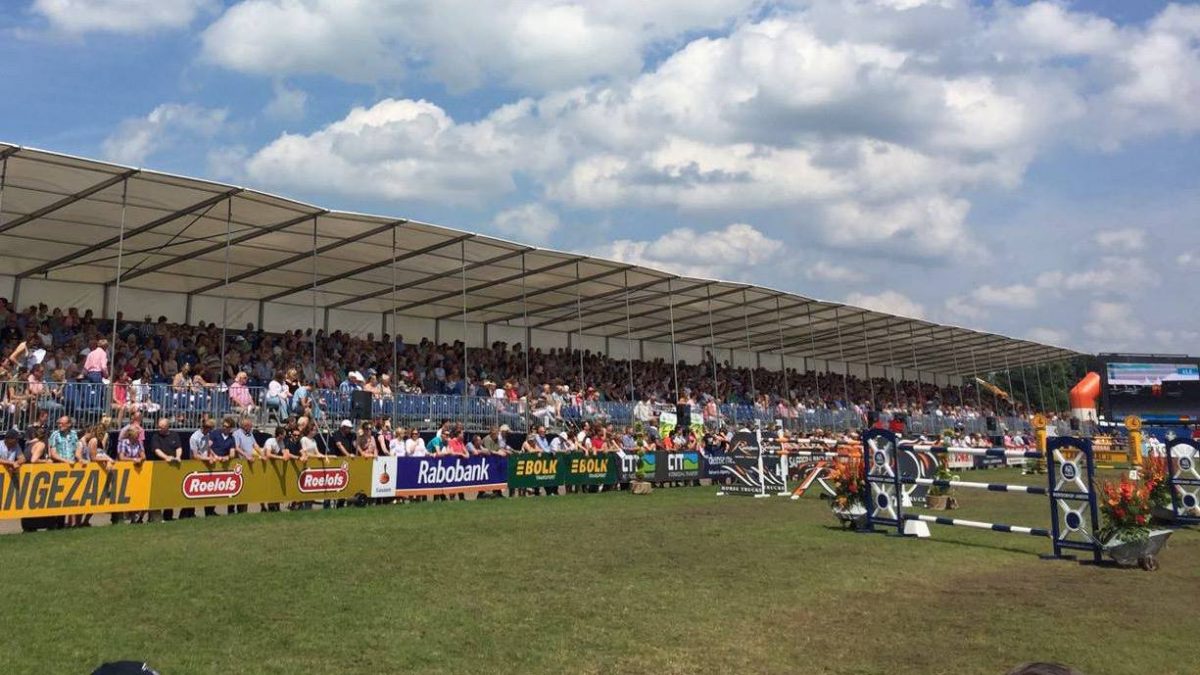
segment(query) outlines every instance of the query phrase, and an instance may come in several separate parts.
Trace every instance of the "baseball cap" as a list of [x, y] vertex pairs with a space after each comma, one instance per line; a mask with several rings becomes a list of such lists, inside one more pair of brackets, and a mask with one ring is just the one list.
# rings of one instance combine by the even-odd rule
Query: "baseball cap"
[[353, 423], [349, 420], [348, 419], [344, 419], [340, 424], [341, 427], [346, 428], [351, 428], [353, 427]]
[[20, 437], [20, 433], [15, 429], [10, 429], [5, 432], [4, 440], [18, 440]]

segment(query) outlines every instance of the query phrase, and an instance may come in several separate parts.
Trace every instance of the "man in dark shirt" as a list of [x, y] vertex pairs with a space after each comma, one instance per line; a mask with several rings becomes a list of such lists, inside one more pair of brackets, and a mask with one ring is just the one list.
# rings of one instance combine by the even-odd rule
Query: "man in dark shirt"
[[[182, 446], [177, 433], [171, 431], [169, 420], [165, 418], [160, 418], [157, 423], [157, 430], [148, 436], [146, 458], [151, 461], [161, 461], [177, 464], [182, 460], [183, 454]], [[161, 512], [162, 520], [171, 522], [174, 518], [173, 509], [166, 509]], [[158, 512], [150, 511], [150, 521], [155, 522]]]
[[[232, 417], [225, 417], [221, 423], [221, 427], [211, 432], [210, 437], [210, 452], [219, 462], [227, 463], [236, 458], [234, 432], [235, 423]], [[232, 504], [227, 507], [227, 514], [234, 514], [238, 512], [237, 506]]]
[[[353, 457], [356, 453], [355, 434], [353, 424], [350, 420], [343, 420], [340, 425], [339, 430], [333, 436], [332, 449], [328, 454], [337, 457]], [[334, 503], [338, 509], [345, 506], [346, 502], [344, 499], [339, 499]], [[329, 502], [325, 502], [325, 507], [329, 508]]]

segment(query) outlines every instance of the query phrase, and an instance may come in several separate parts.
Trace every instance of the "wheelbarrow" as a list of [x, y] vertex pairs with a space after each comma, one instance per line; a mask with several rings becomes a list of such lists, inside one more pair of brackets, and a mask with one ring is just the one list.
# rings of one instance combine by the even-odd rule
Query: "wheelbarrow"
[[1164, 529], [1150, 531], [1146, 538], [1128, 542], [1124, 542], [1118, 537], [1114, 537], [1101, 544], [1104, 553], [1118, 565], [1127, 567], [1138, 566], [1147, 571], [1154, 571], [1158, 569], [1157, 555], [1162, 550], [1173, 531]]

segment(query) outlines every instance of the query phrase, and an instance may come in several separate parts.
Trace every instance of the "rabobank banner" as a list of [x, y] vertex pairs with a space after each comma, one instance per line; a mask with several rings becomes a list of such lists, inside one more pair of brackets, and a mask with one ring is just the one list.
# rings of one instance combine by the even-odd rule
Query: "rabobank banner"
[[507, 458], [500, 456], [476, 456], [467, 458], [453, 457], [401, 457], [377, 458], [374, 465], [372, 483], [372, 497], [399, 497], [499, 490], [507, 486]]

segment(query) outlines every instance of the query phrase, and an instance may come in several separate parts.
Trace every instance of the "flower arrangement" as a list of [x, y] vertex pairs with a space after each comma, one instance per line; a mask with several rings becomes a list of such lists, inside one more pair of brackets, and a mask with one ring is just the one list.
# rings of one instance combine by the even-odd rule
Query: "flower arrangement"
[[[941, 481], [955, 481], [959, 480], [959, 476], [951, 472], [947, 462], [941, 462], [935, 475], [935, 479]], [[929, 487], [927, 494], [930, 496], [947, 496], [953, 493], [953, 488], [934, 485]]]
[[1153, 506], [1161, 508], [1171, 508], [1171, 496], [1166, 474], [1166, 462], [1164, 457], [1155, 457], [1151, 456], [1144, 459], [1140, 474], [1146, 484], [1150, 486], [1150, 501]]
[[1102, 542], [1108, 542], [1117, 537], [1124, 543], [1143, 541], [1150, 535], [1148, 526], [1151, 516], [1151, 495], [1156, 485], [1152, 480], [1148, 480], [1140, 485], [1136, 485], [1123, 477], [1118, 486], [1107, 482], [1102, 486], [1103, 500], [1099, 506], [1105, 523], [1099, 534]]
[[862, 505], [867, 490], [864, 467], [862, 462], [858, 460], [852, 460], [840, 463], [832, 471], [828, 482], [834, 489], [833, 505], [834, 509], [848, 510], [857, 505]]

